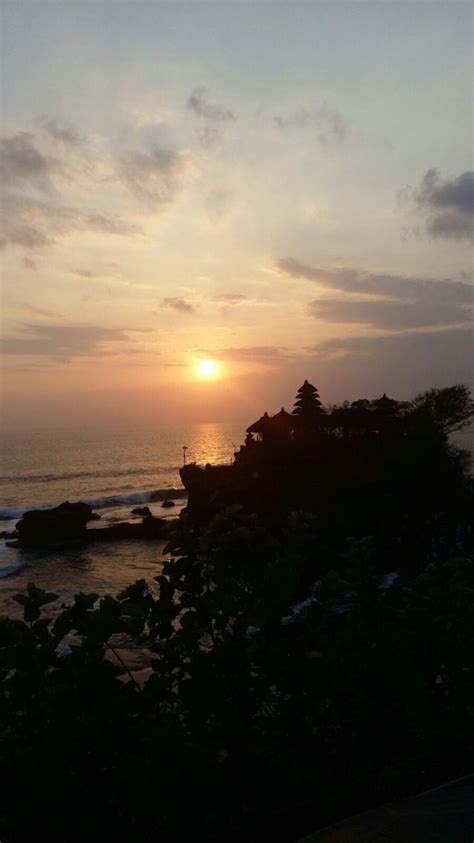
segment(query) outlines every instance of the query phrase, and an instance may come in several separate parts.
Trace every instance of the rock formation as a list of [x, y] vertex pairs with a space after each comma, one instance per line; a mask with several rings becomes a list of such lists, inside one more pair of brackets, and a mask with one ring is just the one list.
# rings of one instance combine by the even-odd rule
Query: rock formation
[[26, 546], [38, 545], [70, 540], [79, 539], [85, 536], [87, 522], [101, 516], [95, 516], [90, 505], [82, 502], [74, 503], [66, 502], [52, 509], [44, 510], [33, 510], [25, 513], [18, 523], [16, 528], [19, 542]]

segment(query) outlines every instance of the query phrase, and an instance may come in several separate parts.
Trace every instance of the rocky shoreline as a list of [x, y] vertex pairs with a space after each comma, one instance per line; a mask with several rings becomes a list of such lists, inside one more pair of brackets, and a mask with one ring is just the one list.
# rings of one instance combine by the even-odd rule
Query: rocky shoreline
[[[16, 531], [3, 537], [10, 539], [6, 544], [11, 547], [39, 547], [74, 541], [88, 542], [159, 538], [164, 537], [169, 529], [169, 519], [154, 516], [148, 507], [137, 507], [131, 511], [130, 519], [102, 526], [91, 527], [90, 523], [101, 520], [100, 514], [96, 513], [89, 504], [83, 502], [71, 503], [67, 501], [58, 506], [44, 510], [31, 510], [25, 513], [16, 525]], [[161, 507], [168, 510], [176, 505], [173, 500], [164, 500]]]

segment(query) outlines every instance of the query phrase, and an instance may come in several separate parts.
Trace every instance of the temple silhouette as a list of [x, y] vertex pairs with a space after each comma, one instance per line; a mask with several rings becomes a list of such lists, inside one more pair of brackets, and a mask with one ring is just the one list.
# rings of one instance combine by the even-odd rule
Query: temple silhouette
[[346, 488], [367, 486], [378, 462], [380, 469], [385, 468], [387, 449], [416, 434], [407, 402], [397, 401], [384, 394], [376, 400], [362, 399], [334, 407], [324, 407], [317, 388], [306, 380], [297, 391], [292, 413], [283, 408], [273, 416], [265, 413], [247, 428], [245, 441], [235, 453], [232, 465], [202, 467], [192, 463], [183, 466], [180, 472], [182, 481], [188, 492], [188, 513], [196, 517], [212, 515], [225, 506], [238, 503], [251, 510], [273, 512], [302, 507], [314, 510]]

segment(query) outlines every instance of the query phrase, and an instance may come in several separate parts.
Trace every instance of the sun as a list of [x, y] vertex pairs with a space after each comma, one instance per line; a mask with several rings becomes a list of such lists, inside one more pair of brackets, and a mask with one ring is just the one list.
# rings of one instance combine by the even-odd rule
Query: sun
[[197, 362], [196, 367], [197, 374], [204, 379], [215, 379], [219, 374], [219, 367], [216, 361], [209, 359], [205, 359]]

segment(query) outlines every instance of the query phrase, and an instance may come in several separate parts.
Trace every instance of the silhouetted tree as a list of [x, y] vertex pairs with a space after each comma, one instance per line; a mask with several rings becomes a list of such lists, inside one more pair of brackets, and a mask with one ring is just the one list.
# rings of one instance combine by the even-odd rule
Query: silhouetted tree
[[431, 422], [442, 432], [446, 434], [463, 429], [469, 424], [474, 412], [474, 402], [471, 397], [469, 390], [465, 385], [459, 384], [454, 386], [440, 389], [434, 388], [416, 396], [411, 405], [413, 415], [421, 421]]

